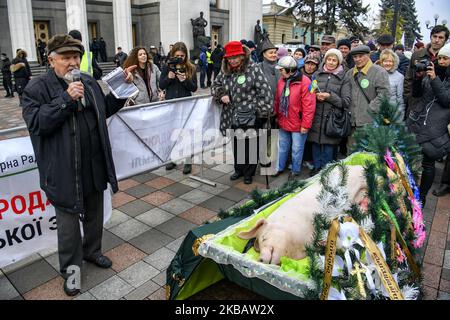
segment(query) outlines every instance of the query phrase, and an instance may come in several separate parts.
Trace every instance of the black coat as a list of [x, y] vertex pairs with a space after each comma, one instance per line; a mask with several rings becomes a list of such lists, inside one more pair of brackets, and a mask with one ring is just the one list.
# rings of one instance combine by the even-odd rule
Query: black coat
[[[80, 131], [76, 124], [76, 117], [75, 112], [77, 105], [63, 88], [53, 70], [49, 70], [47, 73], [31, 80], [23, 95], [23, 117], [27, 125], [38, 165], [41, 187], [45, 192], [50, 202], [55, 206], [72, 213], [82, 213], [84, 209], [81, 173]], [[82, 73], [81, 78], [86, 90], [90, 92], [93, 97], [98, 121], [98, 128], [102, 149], [104, 154], [107, 179], [111, 185], [114, 193], [118, 191], [118, 187], [106, 123], [106, 119], [122, 108], [126, 100], [118, 100], [111, 94], [105, 96], [97, 82], [90, 76]]]
[[171, 80], [168, 76], [169, 70], [168, 66], [164, 66], [161, 72], [160, 83], [160, 89], [166, 90], [165, 100], [167, 100], [179, 98], [192, 96], [192, 93], [197, 90], [197, 82], [196, 73], [194, 72], [191, 79], [187, 79], [181, 83], [177, 77]]
[[1, 71], [4, 78], [6, 77], [11, 78], [12, 75], [10, 69], [11, 63], [9, 59], [10, 58], [6, 58], [6, 59], [2, 61], [2, 66]]

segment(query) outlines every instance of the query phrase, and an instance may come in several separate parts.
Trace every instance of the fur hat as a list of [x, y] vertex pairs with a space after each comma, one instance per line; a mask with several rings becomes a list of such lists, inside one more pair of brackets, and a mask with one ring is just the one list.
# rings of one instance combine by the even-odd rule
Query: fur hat
[[64, 34], [58, 34], [51, 38], [48, 43], [47, 48], [47, 52], [49, 56], [53, 52], [60, 54], [68, 52], [76, 52], [80, 53], [80, 55], [84, 53], [84, 48], [80, 41], [73, 38], [72, 36]]
[[342, 46], [346, 46], [350, 49], [352, 48], [351, 43], [352, 42], [348, 39], [343, 39], [339, 40], [337, 44], [337, 48], [341, 47]]
[[438, 58], [440, 56], [444, 56], [450, 58], [450, 43], [447, 43], [447, 44], [443, 46], [440, 50], [438, 54]]

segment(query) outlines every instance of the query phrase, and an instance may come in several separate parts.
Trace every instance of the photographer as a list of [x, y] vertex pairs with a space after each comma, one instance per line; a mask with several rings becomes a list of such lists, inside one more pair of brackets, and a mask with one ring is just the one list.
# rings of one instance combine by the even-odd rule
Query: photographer
[[[40, 186], [55, 209], [56, 215], [59, 262], [60, 270], [64, 279], [64, 292], [71, 297], [79, 293], [79, 285], [69, 286], [68, 279], [71, 274], [70, 267], [76, 266], [81, 268], [83, 259], [103, 268], [110, 268], [112, 263], [102, 252], [103, 212], [103, 194], [109, 182], [114, 193], [118, 191], [118, 187], [106, 123], [106, 119], [122, 108], [127, 100], [118, 100], [111, 94], [105, 95], [96, 80], [86, 73], [79, 73], [81, 60], [84, 50], [81, 42], [68, 35], [60, 34], [50, 39], [48, 43], [48, 57], [51, 68], [44, 74], [31, 80], [23, 94], [23, 117], [27, 125], [37, 162], [40, 178]], [[135, 66], [125, 71], [127, 75], [125, 81], [130, 82], [132, 78], [131, 72]], [[83, 226], [83, 239], [80, 230], [80, 220]]]
[[[424, 207], [427, 194], [433, 183], [435, 175], [435, 161], [447, 155], [450, 151], [450, 136], [447, 127], [450, 121], [450, 45], [448, 44], [441, 49], [437, 55], [437, 64], [430, 62], [424, 66], [420, 65], [416, 66], [416, 73], [412, 88], [412, 94], [415, 103], [411, 105], [411, 110], [407, 122], [409, 130], [416, 134], [416, 140], [422, 148], [423, 158], [422, 165], [423, 169], [420, 187], [420, 198]], [[425, 66], [427, 71], [422, 71]]]
[[[165, 90], [165, 99], [167, 100], [191, 96], [197, 89], [196, 67], [188, 60], [188, 51], [186, 45], [182, 42], [176, 42], [173, 46], [169, 54], [169, 58], [166, 66], [163, 67], [160, 80], [160, 89]], [[184, 175], [190, 173], [192, 168], [191, 164], [186, 163], [183, 170]], [[166, 166], [166, 170], [171, 170], [176, 167], [176, 163], [170, 163]]]
[[415, 78], [416, 74], [416, 70], [415, 66], [417, 62], [422, 61], [430, 61], [435, 63], [437, 55], [440, 49], [444, 46], [447, 41], [449, 37], [449, 31], [446, 26], [440, 25], [436, 25], [431, 31], [430, 40], [431, 38], [431, 43], [424, 48], [418, 50], [414, 52], [412, 56], [410, 61], [409, 66], [405, 75], [404, 86], [404, 93], [405, 101], [407, 104], [407, 116], [410, 108], [413, 102], [411, 93], [412, 89], [412, 84]]

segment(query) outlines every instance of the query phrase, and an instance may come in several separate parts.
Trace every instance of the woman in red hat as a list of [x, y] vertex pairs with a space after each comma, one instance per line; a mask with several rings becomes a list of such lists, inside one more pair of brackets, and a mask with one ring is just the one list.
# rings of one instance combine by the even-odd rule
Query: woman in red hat
[[[238, 140], [242, 140], [232, 131], [234, 146], [234, 164], [235, 172], [229, 179], [235, 180], [243, 176], [245, 184], [251, 184], [256, 170], [258, 159], [258, 154], [250, 154], [250, 150], [257, 150], [257, 148], [250, 148], [250, 146], [257, 145], [257, 140], [256, 136], [250, 139], [247, 137], [252, 135], [248, 129], [254, 129], [258, 130], [261, 126], [261, 118], [267, 118], [272, 111], [273, 96], [271, 92], [269, 84], [264, 74], [259, 66], [251, 61], [249, 49], [238, 41], [231, 41], [224, 46], [225, 52], [224, 58], [222, 64], [221, 72], [215, 80], [212, 86], [212, 93], [218, 103], [223, 106], [221, 116], [220, 129], [224, 137], [228, 129], [241, 129], [245, 131], [245, 143], [238, 143]], [[238, 156], [238, 152], [245, 152], [245, 157]], [[246, 161], [238, 161], [242, 159]]]

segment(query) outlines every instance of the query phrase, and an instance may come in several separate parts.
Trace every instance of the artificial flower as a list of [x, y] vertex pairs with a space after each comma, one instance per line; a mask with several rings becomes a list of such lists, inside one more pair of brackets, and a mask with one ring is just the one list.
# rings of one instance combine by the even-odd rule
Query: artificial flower
[[[332, 274], [333, 277], [337, 277], [343, 275], [343, 271], [345, 266], [344, 260], [338, 255], [335, 255]], [[321, 255], [320, 258], [321, 261], [320, 270], [324, 271], [325, 261], [325, 257]]]
[[339, 291], [333, 287], [331, 287], [329, 291], [328, 300], [347, 300], [343, 291]]

